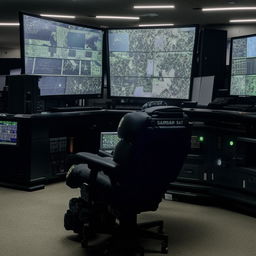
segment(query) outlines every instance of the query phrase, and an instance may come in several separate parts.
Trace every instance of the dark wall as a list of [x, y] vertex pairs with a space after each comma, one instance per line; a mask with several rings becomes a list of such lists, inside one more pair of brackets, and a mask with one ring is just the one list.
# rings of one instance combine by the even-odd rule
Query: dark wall
[[225, 81], [227, 74], [225, 69], [226, 65], [226, 58], [227, 36], [227, 31], [212, 29], [204, 28], [201, 30], [200, 43], [199, 72], [198, 73], [199, 76], [215, 76], [214, 82], [214, 86], [213, 97], [217, 96], [219, 90], [225, 88]]

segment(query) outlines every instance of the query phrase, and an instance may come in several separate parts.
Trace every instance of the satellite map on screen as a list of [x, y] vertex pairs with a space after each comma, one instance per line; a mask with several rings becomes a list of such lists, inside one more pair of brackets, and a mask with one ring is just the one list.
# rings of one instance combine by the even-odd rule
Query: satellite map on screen
[[256, 96], [256, 36], [247, 36], [249, 37], [236, 38], [232, 40], [232, 59], [231, 78], [230, 93], [231, 95], [252, 96]]
[[[56, 76], [62, 76], [67, 78], [61, 82], [64, 88], [64, 94], [80, 94], [84, 92], [91, 94], [101, 93], [102, 75], [102, 56], [103, 34], [102, 30], [95, 29], [54, 21], [27, 15], [23, 15], [24, 37], [25, 73], [51, 77]], [[51, 95], [50, 86], [56, 87], [56, 84], [48, 85], [49, 89], [41, 88], [45, 95]], [[86, 87], [91, 82], [92, 82], [90, 91], [81, 87]], [[63, 92], [63, 90], [54, 90], [53, 95]], [[70, 81], [77, 81], [71, 89]], [[54, 82], [54, 79], [48, 79], [47, 82]], [[46, 86], [46, 79], [42, 84]]]
[[12, 121], [0, 120], [0, 145], [16, 145], [17, 143], [17, 123], [16, 121]]
[[194, 27], [187, 28], [165, 28], [143, 29], [135, 29], [109, 30], [108, 40], [109, 42], [109, 59], [111, 96], [130, 97], [174, 98], [179, 99], [189, 99], [191, 75], [196, 28]]
[[113, 150], [117, 144], [120, 140], [120, 138], [118, 136], [117, 132], [101, 132], [101, 146], [100, 146], [102, 150]]

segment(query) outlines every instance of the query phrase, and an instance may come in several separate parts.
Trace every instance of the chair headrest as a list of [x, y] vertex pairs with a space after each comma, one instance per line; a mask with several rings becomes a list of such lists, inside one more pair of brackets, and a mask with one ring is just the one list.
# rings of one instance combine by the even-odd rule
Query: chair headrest
[[[119, 137], [126, 140], [131, 141], [147, 126], [178, 126], [186, 124], [183, 122], [184, 118], [184, 113], [181, 108], [174, 106], [155, 106], [157, 107], [152, 107], [145, 109], [143, 113], [142, 111], [129, 113], [124, 116], [121, 120], [119, 124], [117, 132]], [[177, 119], [177, 123], [175, 123], [176, 121]]]
[[178, 117], [182, 118], [184, 113], [182, 109], [176, 106], [155, 106], [153, 107], [147, 108], [144, 110], [148, 115], [156, 117], [166, 117], [173, 118]]
[[159, 101], [150, 101], [144, 104], [141, 109], [144, 110], [147, 108], [149, 108], [157, 106], [167, 106], [167, 103], [166, 102], [162, 100], [157, 100]]
[[149, 117], [147, 113], [143, 112], [132, 112], [134, 113], [129, 113], [127, 114], [120, 120], [117, 132], [119, 137], [124, 139], [131, 140], [142, 130], [145, 125]]

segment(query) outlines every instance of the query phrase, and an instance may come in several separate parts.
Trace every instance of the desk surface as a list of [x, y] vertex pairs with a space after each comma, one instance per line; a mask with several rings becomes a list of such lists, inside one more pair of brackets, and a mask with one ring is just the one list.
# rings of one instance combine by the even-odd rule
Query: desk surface
[[256, 119], [256, 112], [248, 112], [238, 111], [224, 110], [210, 109], [190, 108], [184, 108], [185, 113], [187, 113], [189, 117], [194, 118], [201, 118], [206, 120], [210, 118], [211, 119], [216, 118], [216, 120], [222, 120], [220, 119], [230, 120], [253, 121], [253, 123]]
[[[48, 119], [78, 117], [89, 116], [116, 115], [114, 114], [120, 115], [128, 113], [135, 110], [102, 109], [100, 110], [75, 111], [73, 112], [46, 112], [31, 114], [16, 114], [0, 113], [0, 119], [17, 119], [15, 120], [22, 119]], [[227, 120], [236, 120], [236, 121], [240, 120], [255, 121], [256, 119], [256, 112], [248, 112], [238, 111], [210, 109], [192, 108], [184, 108], [184, 110], [188, 115], [191, 119], [196, 118], [202, 119], [204, 120], [216, 118], [218, 120], [224, 119]]]
[[120, 115], [125, 114], [129, 112], [132, 112], [132, 110], [117, 110], [104, 109], [100, 110], [94, 110], [84, 111], [64, 112], [46, 112], [31, 114], [16, 114], [0, 113], [0, 118], [7, 119], [47, 119], [56, 118], [75, 117], [89, 116], [91, 115], [95, 116], [100, 115], [116, 114]]

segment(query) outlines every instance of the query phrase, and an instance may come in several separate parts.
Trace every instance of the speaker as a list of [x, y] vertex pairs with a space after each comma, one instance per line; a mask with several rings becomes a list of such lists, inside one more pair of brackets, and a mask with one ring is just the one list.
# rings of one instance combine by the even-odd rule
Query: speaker
[[41, 76], [29, 75], [16, 75], [12, 76], [6, 76], [6, 85], [8, 89], [8, 97], [7, 101], [8, 103], [7, 112], [13, 114], [21, 113], [24, 114], [29, 114], [41, 112], [44, 110], [44, 106], [43, 102], [40, 98], [40, 90], [38, 86], [38, 82]]

